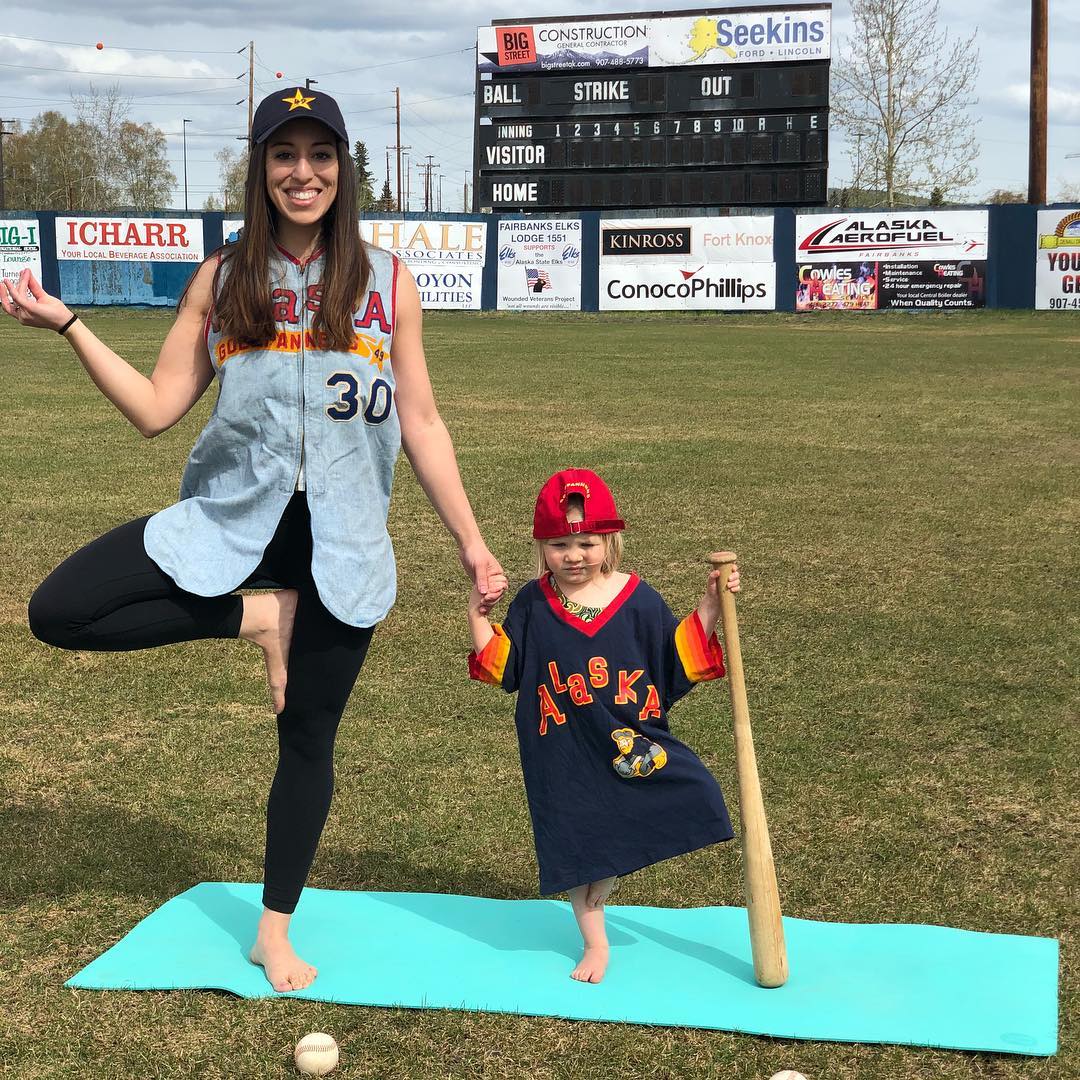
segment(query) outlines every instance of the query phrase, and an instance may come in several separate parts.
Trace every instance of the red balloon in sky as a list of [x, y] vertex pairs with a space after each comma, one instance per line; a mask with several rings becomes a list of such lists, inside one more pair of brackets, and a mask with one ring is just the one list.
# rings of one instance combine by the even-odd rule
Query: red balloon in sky
[[99, 50], [103, 50], [104, 46], [103, 42], [98, 41], [95, 47]]
[[279, 71], [277, 73], [276, 71], [276, 76], [279, 80], [283, 77], [283, 73]]

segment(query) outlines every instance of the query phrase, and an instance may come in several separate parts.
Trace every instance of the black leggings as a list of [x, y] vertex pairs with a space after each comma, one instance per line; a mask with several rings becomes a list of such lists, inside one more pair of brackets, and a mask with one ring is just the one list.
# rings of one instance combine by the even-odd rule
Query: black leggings
[[[333, 787], [333, 747], [339, 721], [362, 665], [374, 627], [360, 628], [341, 623], [323, 607], [312, 577], [310, 521], [305, 496], [298, 492], [289, 504], [257, 570], [241, 587], [295, 588], [299, 595], [288, 666], [285, 708], [277, 718], [279, 762], [268, 800], [263, 904], [278, 912], [291, 913], [295, 908], [312, 863], [331, 802]], [[51, 573], [30, 599], [30, 629], [39, 640], [61, 648], [98, 651], [126, 651], [207, 638], [237, 638], [241, 624], [243, 598], [234, 594], [205, 598], [183, 591], [147, 556], [142, 539], [147, 517], [120, 526], [77, 551]]]

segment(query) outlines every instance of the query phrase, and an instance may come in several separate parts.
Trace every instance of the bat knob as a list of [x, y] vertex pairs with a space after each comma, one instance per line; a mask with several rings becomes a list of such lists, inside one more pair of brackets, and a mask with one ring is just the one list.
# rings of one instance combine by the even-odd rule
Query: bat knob
[[726, 564], [737, 562], [737, 557], [735, 553], [730, 551], [712, 552], [709, 557], [709, 561], [712, 565], [714, 569]]

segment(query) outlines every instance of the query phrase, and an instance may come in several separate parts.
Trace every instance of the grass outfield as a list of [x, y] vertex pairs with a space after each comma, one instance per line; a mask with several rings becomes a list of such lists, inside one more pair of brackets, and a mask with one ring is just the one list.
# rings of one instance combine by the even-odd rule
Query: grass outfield
[[[530, 575], [532, 502], [543, 478], [570, 463], [595, 468], [611, 483], [629, 525], [626, 563], [662, 591], [677, 612], [696, 603], [711, 549], [737, 549], [745, 586], [738, 605], [749, 697], [785, 913], [846, 922], [919, 922], [1062, 938], [1062, 1050], [1052, 1059], [777, 1040], [741, 1035], [450, 1012], [378, 1010], [285, 1000], [245, 1001], [215, 992], [73, 993], [61, 983], [160, 903], [200, 880], [259, 880], [265, 803], [276, 745], [258, 655], [250, 646], [200, 643], [135, 654], [65, 653], [37, 644], [25, 626], [25, 599], [57, 562], [102, 531], [172, 502], [185, 456], [209, 411], [212, 394], [176, 429], [145, 443], [96, 391], [57, 336], [0, 323], [4, 376], [0, 392], [0, 912], [0, 1073], [25, 1077], [279, 1077], [292, 1075], [291, 1045], [308, 1030], [330, 1030], [342, 1045], [341, 1077], [762, 1077], [795, 1066], [811, 1079], [1074, 1078], [1080, 1071], [1076, 1026], [1077, 837], [1080, 832], [1076, 682], [1078, 318], [1067, 314], [982, 314], [946, 316], [428, 316], [426, 338], [435, 387], [486, 537], [518, 586]], [[338, 738], [338, 791], [310, 884], [332, 888], [461, 892], [509, 899], [535, 896], [535, 868], [508, 698], [465, 678], [467, 588], [450, 545], [403, 458], [390, 522], [400, 565], [400, 603], [377, 634]], [[673, 906], [742, 903], [737, 846], [727, 845], [642, 871], [622, 883], [616, 902]], [[701, 687], [673, 712], [673, 730], [698, 750], [735, 802], [730, 714], [724, 687]], [[87, 322], [121, 354], [148, 371], [170, 322], [167, 312], [88, 312]]]

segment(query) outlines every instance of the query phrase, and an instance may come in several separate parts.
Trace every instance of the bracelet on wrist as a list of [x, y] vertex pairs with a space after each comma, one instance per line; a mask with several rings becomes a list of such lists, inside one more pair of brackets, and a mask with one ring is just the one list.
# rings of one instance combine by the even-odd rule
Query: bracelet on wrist
[[67, 331], [79, 318], [79, 316], [73, 314], [69, 320], [61, 327], [57, 329], [57, 333], [63, 336]]

